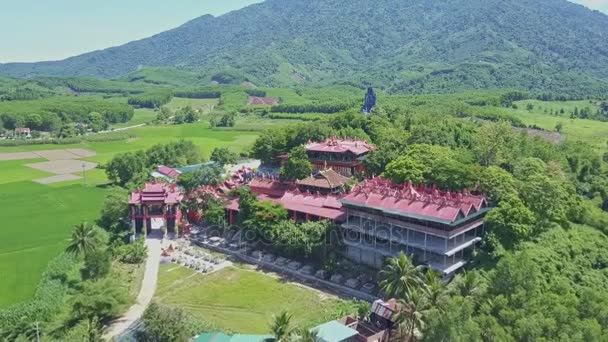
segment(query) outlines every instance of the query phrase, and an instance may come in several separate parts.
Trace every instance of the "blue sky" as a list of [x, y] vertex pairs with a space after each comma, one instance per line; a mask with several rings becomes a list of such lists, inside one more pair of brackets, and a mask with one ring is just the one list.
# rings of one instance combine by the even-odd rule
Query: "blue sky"
[[[180, 25], [191, 19], [207, 13], [217, 15], [255, 3], [262, 0], [39, 0], [0, 0], [0, 62], [22, 62], [63, 59], [77, 54], [118, 45], [137, 39], [146, 37]], [[592, 8], [601, 10], [608, 13], [608, 0], [572, 0]]]

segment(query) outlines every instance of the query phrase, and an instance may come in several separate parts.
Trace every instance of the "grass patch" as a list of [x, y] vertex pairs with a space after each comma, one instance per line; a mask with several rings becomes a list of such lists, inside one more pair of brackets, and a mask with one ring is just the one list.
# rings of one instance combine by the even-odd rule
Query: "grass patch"
[[[608, 150], [608, 122], [604, 122], [585, 119], [570, 119], [568, 111], [564, 116], [547, 115], [541, 112], [527, 111], [524, 106], [520, 106], [519, 109], [502, 109], [521, 119], [527, 125], [535, 125], [547, 130], [553, 131], [558, 123], [562, 123], [563, 127], [561, 132], [566, 135], [569, 141], [582, 141], [591, 145], [598, 149], [598, 151], [604, 152]], [[588, 101], [576, 101], [583, 102], [588, 104]], [[549, 104], [542, 102], [546, 106]]]
[[181, 98], [175, 97], [165, 106], [174, 111], [187, 106], [191, 106], [194, 109], [200, 109], [204, 112], [208, 112], [212, 110], [218, 104], [219, 100], [217, 99], [201, 99]]
[[202, 275], [185, 268], [170, 264], [161, 266], [159, 273], [159, 282], [155, 299], [166, 304], [178, 306], [190, 312], [205, 321], [209, 322], [226, 331], [261, 334], [269, 332], [269, 325], [273, 315], [285, 309], [293, 314], [293, 326], [309, 326], [315, 324], [334, 311], [340, 300], [325, 297], [319, 292], [293, 284], [283, 282], [279, 279], [254, 271], [233, 268], [229, 268], [207, 275]]
[[3, 184], [0, 188], [0, 208], [2, 208], [2, 228], [0, 232], [0, 273], [2, 277], [0, 284], [0, 308], [30, 298], [34, 292], [47, 263], [64, 249], [73, 226], [83, 221], [93, 221], [98, 215], [105, 193], [103, 189], [76, 185], [54, 188], [28, 181]]
[[125, 123], [120, 123], [110, 126], [114, 129], [128, 127], [148, 123], [154, 121], [157, 117], [157, 112], [149, 109], [136, 109], [133, 116], [131, 120]]

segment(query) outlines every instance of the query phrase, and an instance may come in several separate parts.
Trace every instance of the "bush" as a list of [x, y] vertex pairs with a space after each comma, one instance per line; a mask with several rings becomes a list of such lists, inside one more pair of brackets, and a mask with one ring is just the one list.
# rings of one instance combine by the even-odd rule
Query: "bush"
[[146, 259], [147, 255], [147, 248], [144, 243], [144, 238], [139, 238], [139, 239], [130, 244], [127, 244], [120, 247], [115, 252], [120, 261], [125, 263], [132, 264], [139, 264], [143, 263]]

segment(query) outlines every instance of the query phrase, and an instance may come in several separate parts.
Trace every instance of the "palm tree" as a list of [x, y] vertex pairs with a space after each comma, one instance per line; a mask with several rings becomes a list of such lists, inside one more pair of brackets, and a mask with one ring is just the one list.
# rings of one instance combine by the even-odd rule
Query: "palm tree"
[[95, 227], [95, 226], [85, 222], [75, 226], [75, 228], [69, 241], [69, 245], [66, 249], [66, 252], [73, 254], [77, 256], [84, 254], [85, 255], [95, 250], [99, 241], [99, 235]]
[[402, 308], [397, 315], [397, 320], [399, 323], [399, 327], [402, 333], [403, 340], [408, 341], [415, 341], [424, 327], [424, 317], [429, 307], [429, 303], [426, 295], [421, 289], [414, 289], [409, 295], [408, 300], [400, 300], [399, 303]]
[[273, 321], [270, 327], [272, 333], [275, 337], [275, 341], [280, 342], [287, 341], [292, 332], [290, 329], [290, 325], [292, 317], [292, 315], [285, 311], [283, 311], [279, 314], [274, 316]]
[[297, 334], [296, 334], [292, 340], [292, 341], [297, 342], [317, 342], [318, 337], [316, 332], [310, 329], [300, 329]]
[[426, 273], [425, 280], [425, 289], [426, 295], [430, 304], [439, 309], [441, 309], [446, 293], [446, 287], [438, 272], [431, 269], [428, 269]]
[[380, 288], [386, 295], [400, 299], [407, 300], [412, 292], [420, 288], [424, 285], [422, 269], [424, 269], [420, 266], [414, 266], [410, 258], [402, 252], [395, 257], [388, 259], [387, 265], [380, 271], [381, 282], [380, 283]]
[[477, 273], [473, 272], [466, 272], [461, 275], [457, 276], [453, 283], [453, 292], [465, 298], [470, 297], [476, 297], [482, 289], [482, 279]]

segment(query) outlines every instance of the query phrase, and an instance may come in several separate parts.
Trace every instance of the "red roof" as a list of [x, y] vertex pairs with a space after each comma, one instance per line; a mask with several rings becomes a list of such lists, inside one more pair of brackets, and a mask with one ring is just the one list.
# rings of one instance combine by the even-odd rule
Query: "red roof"
[[274, 197], [280, 197], [284, 195], [287, 190], [293, 187], [293, 184], [281, 182], [275, 179], [271, 178], [256, 178], [251, 181], [249, 185], [252, 192], [258, 195], [263, 194], [268, 195]]
[[305, 146], [307, 151], [316, 152], [324, 152], [341, 153], [350, 152], [358, 156], [362, 155], [374, 150], [375, 147], [364, 140], [351, 139], [347, 138], [341, 138], [333, 137], [321, 142], [310, 142]]
[[381, 178], [374, 178], [355, 187], [343, 200], [361, 205], [394, 211], [407, 215], [419, 216], [451, 222], [464, 218], [478, 211], [487, 205], [486, 197], [473, 195], [466, 191], [458, 192], [440, 191], [434, 187], [428, 187], [424, 185], [415, 186], [409, 183], [398, 185]]
[[[291, 191], [285, 191], [282, 197], [269, 196], [265, 194], [258, 194], [257, 199], [263, 201], [271, 201], [280, 204], [288, 210], [320, 217], [321, 218], [333, 220], [341, 220], [344, 214], [341, 203], [338, 196], [313, 194], [308, 192], [301, 192], [297, 190]], [[238, 199], [232, 199], [225, 207], [230, 210], [239, 210]]]
[[272, 105], [270, 106], [278, 105], [279, 101], [278, 99], [270, 97], [262, 97], [250, 96], [248, 102], [249, 105]]
[[144, 189], [132, 193], [128, 204], [134, 204], [157, 203], [159, 202], [167, 204], [175, 204], [180, 203], [183, 198], [183, 194], [178, 189], [176, 185], [172, 184], [170, 185], [162, 183], [153, 183], [145, 183]]
[[31, 131], [30, 128], [24, 127], [19, 127], [14, 129], [16, 130], [14, 131], [21, 133], [29, 133]]
[[157, 172], [173, 179], [178, 179], [181, 174], [181, 172], [173, 168], [163, 165], [159, 165], [157, 169]]

